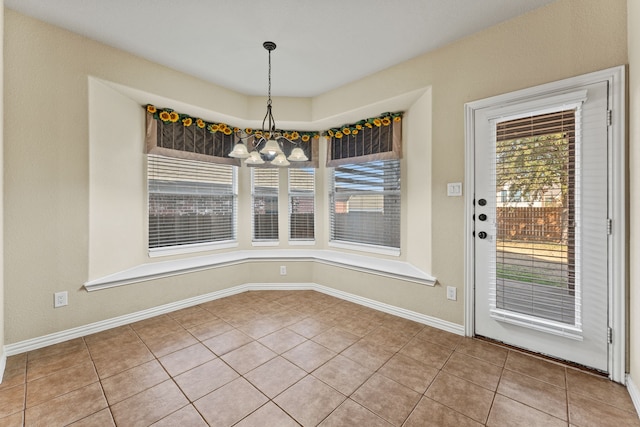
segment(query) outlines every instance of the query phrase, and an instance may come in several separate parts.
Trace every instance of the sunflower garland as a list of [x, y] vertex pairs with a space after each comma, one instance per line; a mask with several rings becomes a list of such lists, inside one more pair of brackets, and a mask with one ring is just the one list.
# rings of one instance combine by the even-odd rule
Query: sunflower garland
[[348, 125], [344, 125], [340, 127], [332, 128], [324, 132], [323, 136], [340, 139], [346, 136], [352, 135], [356, 135], [365, 128], [371, 129], [375, 127], [388, 126], [395, 122], [399, 122], [402, 120], [403, 112], [396, 112], [392, 113], [386, 112], [379, 116], [361, 120], [356, 123]]
[[[160, 109], [153, 105], [147, 103], [146, 110], [152, 117], [165, 123], [174, 123], [181, 122], [184, 127], [189, 127], [194, 125], [201, 129], [205, 129], [211, 133], [215, 133], [220, 132], [226, 135], [240, 132], [240, 128], [234, 127], [230, 127], [224, 123], [207, 122], [199, 118], [195, 118], [185, 114], [178, 113], [171, 109], [167, 108]], [[320, 136], [320, 132], [314, 131], [304, 131], [289, 130], [285, 131], [279, 131], [283, 137], [292, 141], [297, 141], [308, 142], [312, 139], [318, 139]], [[264, 137], [268, 139], [271, 133], [263, 131], [250, 128], [246, 128], [242, 130], [248, 136], [253, 135], [256, 137]]]
[[[224, 123], [207, 122], [199, 118], [195, 118], [185, 114], [178, 113], [171, 109], [167, 108], [160, 109], [151, 104], [146, 104], [146, 111], [156, 119], [166, 123], [174, 123], [181, 122], [184, 127], [189, 127], [194, 125], [201, 129], [205, 129], [211, 133], [215, 133], [220, 132], [226, 135], [230, 135], [234, 133], [239, 133], [240, 129], [236, 127], [230, 127]], [[388, 126], [395, 122], [400, 122], [403, 116], [403, 112], [386, 112], [378, 116], [358, 121], [356, 123], [329, 129], [322, 133], [323, 136], [340, 139], [346, 136], [356, 135], [364, 129], [371, 129], [375, 127]], [[318, 139], [321, 133], [316, 131], [303, 131], [287, 130], [285, 131], [279, 131], [283, 137], [291, 141], [295, 141], [308, 142], [312, 139]], [[268, 139], [271, 133], [260, 130], [255, 130], [251, 128], [246, 128], [241, 130], [248, 136], [252, 135], [258, 138], [263, 137]]]

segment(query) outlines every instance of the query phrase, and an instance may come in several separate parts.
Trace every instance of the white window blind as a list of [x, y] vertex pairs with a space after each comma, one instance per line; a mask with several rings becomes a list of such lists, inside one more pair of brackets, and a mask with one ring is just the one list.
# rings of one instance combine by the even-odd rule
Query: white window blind
[[254, 242], [267, 241], [278, 241], [278, 198], [279, 176], [279, 170], [274, 168], [251, 168], [252, 184], [252, 224], [253, 234], [252, 238]]
[[315, 169], [311, 168], [303, 168], [299, 169], [288, 169], [288, 175], [289, 197], [289, 239], [293, 241], [313, 241], [315, 237], [314, 231], [315, 215]]
[[400, 249], [400, 217], [401, 207], [400, 184], [400, 160], [386, 160], [344, 165], [334, 168], [331, 175], [330, 204], [330, 215], [331, 241], [377, 246], [396, 249]]
[[576, 108], [529, 116], [501, 122], [496, 124], [496, 190], [497, 194], [496, 221], [496, 308], [507, 310], [573, 325], [576, 321], [576, 289], [580, 258], [576, 223], [580, 213], [578, 151], [579, 120]]
[[199, 244], [232, 241], [236, 240], [236, 209], [237, 201], [236, 170], [235, 166], [160, 156], [147, 155], [148, 178], [149, 249], [179, 247]]

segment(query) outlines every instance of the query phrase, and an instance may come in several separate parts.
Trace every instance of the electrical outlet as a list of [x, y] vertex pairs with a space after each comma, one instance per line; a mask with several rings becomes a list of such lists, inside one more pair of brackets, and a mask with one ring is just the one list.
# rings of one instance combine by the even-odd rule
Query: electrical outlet
[[280, 266], [280, 275], [287, 275], [287, 271], [286, 266]]
[[457, 287], [447, 286], [447, 299], [450, 300], [456, 301], [457, 299]]
[[63, 292], [58, 292], [54, 293], [54, 308], [58, 308], [60, 307], [67, 306], [68, 304], [68, 295], [67, 291], [61, 291]]

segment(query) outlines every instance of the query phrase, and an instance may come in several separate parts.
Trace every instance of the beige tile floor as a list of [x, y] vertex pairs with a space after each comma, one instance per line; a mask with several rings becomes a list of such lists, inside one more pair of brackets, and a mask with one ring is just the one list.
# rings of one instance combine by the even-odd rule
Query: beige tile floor
[[0, 426], [36, 425], [41, 426], [265, 426], [504, 426], [640, 426], [637, 414], [625, 388], [598, 376], [475, 339], [465, 338], [312, 291], [262, 291], [244, 293], [8, 358], [4, 380], [0, 387]]

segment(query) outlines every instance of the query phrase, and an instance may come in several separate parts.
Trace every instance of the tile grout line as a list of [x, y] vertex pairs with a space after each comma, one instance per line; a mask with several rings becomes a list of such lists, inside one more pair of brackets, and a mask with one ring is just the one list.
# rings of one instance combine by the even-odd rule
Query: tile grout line
[[[219, 320], [230, 326], [233, 330], [238, 331], [249, 336], [251, 341], [240, 346], [221, 355], [219, 355], [203, 343], [208, 339], [224, 334], [224, 332], [202, 340], [189, 331], [183, 322], [177, 318], [170, 315], [174, 312], [154, 317], [155, 318], [165, 316], [180, 326], [180, 332], [186, 331], [190, 337], [195, 338], [195, 343], [179, 349], [174, 350], [161, 356], [156, 355], [139, 333], [137, 329], [132, 326], [134, 324], [127, 324], [128, 330], [132, 331], [138, 342], [142, 343], [148, 352], [152, 355], [152, 359], [137, 364], [119, 372], [111, 374], [107, 377], [103, 378], [99, 375], [94, 356], [85, 337], [80, 337], [83, 347], [87, 351], [92, 366], [97, 378], [97, 382], [107, 406], [72, 422], [76, 422], [88, 418], [100, 412], [105, 409], [108, 409], [112, 420], [115, 424], [115, 418], [112, 411], [112, 407], [117, 404], [157, 386], [158, 384], [146, 388], [122, 400], [111, 405], [107, 399], [103, 381], [114, 376], [139, 367], [149, 362], [154, 361], [161, 366], [163, 371], [178, 389], [188, 403], [172, 412], [164, 415], [155, 422], [162, 420], [191, 405], [203, 420], [206, 420], [203, 414], [195, 407], [194, 403], [190, 400], [177, 382], [175, 378], [183, 373], [171, 375], [166, 367], [160, 360], [160, 358], [173, 354], [195, 345], [202, 345], [216, 357], [212, 360], [218, 359], [227, 367], [230, 369], [259, 392], [266, 398], [266, 402], [253, 410], [234, 423], [239, 423], [270, 403], [272, 403], [290, 417], [298, 422], [293, 416], [275, 402], [276, 398], [304, 379], [310, 376], [324, 384], [342, 395], [345, 398], [323, 418], [320, 423], [333, 415], [346, 401], [351, 399], [351, 396], [355, 393], [375, 375], [380, 375], [392, 382], [415, 392], [414, 389], [387, 376], [380, 372], [383, 367], [391, 360], [398, 355], [415, 339], [435, 345], [441, 346], [443, 345], [433, 341], [434, 337], [428, 338], [420, 337], [420, 335], [425, 329], [425, 325], [421, 325], [421, 329], [410, 335], [404, 343], [397, 349], [379, 366], [359, 385], [348, 395], [346, 395], [321, 379], [314, 376], [313, 373], [329, 363], [339, 355], [343, 356], [355, 363], [359, 362], [343, 355], [345, 351], [360, 342], [367, 342], [367, 337], [373, 336], [374, 333], [382, 328], [391, 329], [385, 326], [385, 319], [390, 315], [377, 319], [367, 318], [366, 322], [370, 325], [376, 325], [362, 335], [354, 334], [340, 327], [341, 323], [333, 320], [343, 316], [348, 316], [358, 320], [361, 314], [359, 309], [352, 315], [346, 313], [341, 315], [335, 314], [330, 317], [331, 321], [324, 319], [324, 312], [337, 308], [341, 301], [337, 301], [327, 305], [319, 311], [315, 309], [308, 314], [298, 310], [297, 309], [303, 306], [307, 303], [312, 304], [312, 299], [300, 297], [301, 301], [293, 305], [290, 301], [286, 305], [282, 304], [282, 310], [278, 309], [278, 313], [294, 311], [304, 316], [291, 323], [256, 338], [246, 333], [240, 329], [246, 322], [240, 322], [236, 321], [232, 324], [223, 318], [217, 315], [216, 312], [198, 305], [194, 306], [202, 309], [214, 316], [216, 320]], [[306, 375], [287, 387], [272, 398], [267, 395], [244, 376], [277, 357], [282, 357], [302, 370]], [[286, 330], [296, 333], [291, 326], [311, 318], [318, 322], [324, 323], [330, 327], [308, 338], [304, 335], [305, 340], [297, 344], [281, 353], [271, 350], [272, 349], [259, 341], [259, 340], [280, 331]], [[221, 357], [251, 343], [257, 343], [267, 348], [274, 352], [275, 356], [253, 368], [244, 374], [241, 374]], [[310, 341], [334, 353], [330, 358], [326, 360], [309, 372], [281, 355], [285, 353]], [[487, 361], [474, 355], [470, 355], [461, 351], [466, 339], [462, 337], [450, 351], [448, 355], [444, 361], [422, 393], [418, 393], [418, 399], [402, 422], [404, 424], [412, 415], [420, 403], [424, 398], [430, 399], [426, 395], [437, 379], [443, 372], [486, 389], [487, 388], [467, 379], [450, 372], [443, 370], [451, 360], [456, 352], [481, 361]], [[314, 340], [318, 336], [334, 328], [340, 331], [346, 332], [357, 336], [357, 340], [338, 352]], [[484, 423], [486, 425], [494, 409], [499, 387], [505, 375], [506, 371], [520, 373], [519, 371], [515, 371], [507, 368], [507, 363], [509, 356], [513, 353], [523, 354], [529, 357], [533, 355], [519, 352], [509, 348], [498, 346], [507, 350], [507, 356], [504, 362], [500, 368], [500, 373], [492, 398]], [[549, 361], [535, 357], [533, 359], [550, 362], [556, 365], [562, 366], [566, 403], [565, 408], [566, 418], [563, 422], [570, 422], [570, 411], [571, 405], [569, 399], [569, 367], [560, 363]], [[24, 386], [22, 412], [23, 422], [26, 422], [29, 363], [34, 354], [31, 352], [27, 352], [24, 363]], [[236, 304], [245, 305], [251, 305], [255, 303], [266, 302], [276, 302], [280, 299], [286, 298], [290, 295], [286, 295], [281, 298], [266, 299], [256, 294], [255, 298], [236, 302]], [[527, 407], [543, 413], [559, 420], [561, 419], [545, 411], [506, 396], [502, 393], [501, 395]], [[611, 404], [606, 401], [595, 399], [585, 396], [590, 400], [609, 406], [614, 409], [624, 411], [624, 409], [616, 405]], [[374, 412], [369, 408], [354, 401], [357, 404], [372, 414], [381, 419], [388, 421], [383, 417]], [[259, 320], [270, 316], [275, 313], [266, 313], [254, 312]], [[373, 345], [384, 348], [383, 342], [387, 342], [385, 337], [381, 342], [370, 340]], [[446, 405], [439, 403], [465, 418], [472, 419], [466, 415]], [[557, 385], [534, 377], [530, 377], [536, 380], [552, 386], [557, 387]], [[67, 392], [48, 400], [49, 401], [73, 392], [83, 387], [81, 387]], [[205, 396], [218, 390], [231, 382], [231, 380], [223, 385], [205, 394]], [[208, 363], [208, 361], [189, 368], [186, 372]], [[403, 354], [405, 356], [424, 365], [422, 361]], [[51, 372], [47, 371], [48, 373], [41, 378], [44, 378], [56, 372], [56, 371]], [[204, 324], [204, 320], [192, 326]], [[166, 379], [158, 383], [160, 384], [166, 381]], [[367, 308], [367, 311], [376, 309]], [[35, 406], [47, 403], [43, 402]], [[491, 343], [486, 343], [490, 345], [496, 345]], [[11, 416], [17, 413], [6, 415]], [[530, 375], [522, 374], [528, 377]]]

